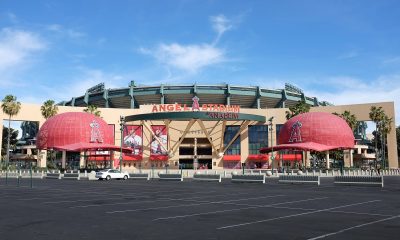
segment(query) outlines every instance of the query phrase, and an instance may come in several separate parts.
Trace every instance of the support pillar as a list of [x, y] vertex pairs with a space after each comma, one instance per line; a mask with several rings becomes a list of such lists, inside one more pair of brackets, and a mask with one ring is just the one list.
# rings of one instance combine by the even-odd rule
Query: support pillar
[[62, 151], [62, 160], [61, 158], [62, 164], [62, 168], [65, 169], [66, 165], [66, 151]]
[[87, 164], [85, 162], [85, 152], [81, 152], [80, 157], [80, 163], [79, 164], [80, 168], [82, 168], [86, 166]]
[[38, 152], [37, 159], [37, 165], [42, 168], [45, 168], [47, 165], [47, 151], [45, 150], [41, 150]]
[[344, 159], [344, 167], [349, 168], [347, 167], [351, 167], [352, 162], [351, 155], [352, 155], [350, 150], [345, 150], [343, 151]]
[[326, 168], [329, 169], [330, 169], [329, 153], [329, 151], [326, 151]]

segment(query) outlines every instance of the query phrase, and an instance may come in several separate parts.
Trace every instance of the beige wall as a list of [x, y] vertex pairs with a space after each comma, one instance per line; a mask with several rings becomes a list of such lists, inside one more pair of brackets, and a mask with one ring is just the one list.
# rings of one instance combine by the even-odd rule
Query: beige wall
[[[309, 111], [316, 112], [336, 112], [340, 113], [347, 110], [356, 115], [357, 119], [361, 121], [370, 121], [369, 117], [370, 107], [373, 106], [382, 107], [388, 116], [393, 118], [392, 132], [388, 136], [388, 146], [389, 166], [392, 168], [398, 168], [398, 164], [397, 147], [395, 129], [395, 115], [393, 102], [384, 102], [380, 103], [360, 104], [322, 107], [314, 107]], [[119, 123], [120, 115], [126, 116], [131, 115], [151, 112], [151, 105], [146, 105], [136, 109], [128, 109], [100, 108], [102, 118], [109, 124], [115, 124], [115, 145], [120, 145], [121, 137]], [[12, 120], [21, 120], [38, 121], [40, 126], [44, 123], [45, 119], [41, 116], [40, 105], [36, 104], [30, 104], [22, 103], [20, 111], [18, 115], [13, 117]], [[274, 134], [276, 129], [275, 124], [283, 124], [286, 122], [285, 113], [288, 109], [284, 108], [276, 108], [272, 109], [241, 109], [241, 113], [246, 113], [262, 115], [268, 119], [274, 115]], [[212, 140], [217, 149], [221, 147], [222, 127], [222, 122], [212, 121], [203, 121], [208, 130], [214, 129], [211, 135]], [[170, 147], [178, 141], [188, 122], [174, 121], [170, 125], [170, 129], [169, 133], [170, 139]], [[150, 132], [145, 128], [143, 128], [144, 134], [143, 138], [144, 150], [144, 165], [150, 166], [148, 159], [150, 154], [150, 150], [149, 146], [151, 138]], [[248, 156], [248, 145], [247, 130], [245, 130], [241, 137], [241, 161], [245, 162]], [[73, 107], [59, 106], [59, 113], [78, 111], [83, 111], [83, 107]], [[217, 153], [213, 151], [213, 162], [215, 162], [218, 168], [222, 168], [222, 162], [221, 157], [218, 157]], [[174, 166], [174, 162], [179, 160], [179, 151], [170, 159], [170, 167]], [[148, 125], [163, 125], [164, 121], [148, 121]], [[206, 137], [203, 134], [191, 133], [185, 137]], [[191, 131], [201, 130], [201, 127], [196, 123], [192, 126]], [[5, 120], [9, 117], [0, 111], [0, 118]], [[238, 121], [227, 122], [227, 125], [234, 125], [242, 123]], [[274, 135], [273, 144], [276, 145], [276, 139]], [[140, 124], [140, 122], [131, 122], [130, 124]], [[2, 127], [0, 131], [2, 134]]]

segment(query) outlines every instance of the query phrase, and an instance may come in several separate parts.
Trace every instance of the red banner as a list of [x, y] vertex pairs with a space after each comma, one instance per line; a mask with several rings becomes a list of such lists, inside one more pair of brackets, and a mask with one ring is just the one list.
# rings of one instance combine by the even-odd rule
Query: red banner
[[123, 160], [140, 160], [142, 159], [143, 147], [143, 133], [142, 126], [138, 125], [127, 125], [124, 127], [123, 136], [123, 145], [124, 147], [132, 149], [131, 153], [123, 153]]
[[[167, 130], [165, 125], [153, 125], [155, 126], [151, 126], [153, 132], [156, 137], [157, 135], [158, 141], [153, 135], [150, 146], [151, 150], [151, 155], [167, 155], [167, 145]], [[163, 147], [164, 145], [165, 147], [165, 148]], [[162, 144], [159, 143], [161, 142]]]

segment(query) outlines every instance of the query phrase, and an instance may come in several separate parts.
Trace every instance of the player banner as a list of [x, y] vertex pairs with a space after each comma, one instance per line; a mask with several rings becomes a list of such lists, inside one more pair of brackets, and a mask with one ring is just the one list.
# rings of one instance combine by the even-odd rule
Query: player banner
[[132, 149], [131, 153], [123, 153], [123, 159], [126, 160], [138, 160], [138, 156], [142, 156], [143, 150], [143, 133], [142, 126], [138, 125], [127, 125], [124, 127], [123, 136], [123, 145], [124, 147]]
[[[165, 125], [152, 125], [151, 128], [154, 134], [160, 141], [160, 142], [156, 140], [157, 139], [153, 136], [151, 143], [151, 155], [167, 155], [167, 150], [161, 146], [164, 145], [166, 148], [167, 146], [167, 130]], [[161, 142], [162, 144], [159, 143]]]

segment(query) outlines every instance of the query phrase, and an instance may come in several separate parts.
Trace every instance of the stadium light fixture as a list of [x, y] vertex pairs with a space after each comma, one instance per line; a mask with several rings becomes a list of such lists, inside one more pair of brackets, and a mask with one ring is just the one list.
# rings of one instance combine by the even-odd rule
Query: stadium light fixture
[[272, 177], [274, 174], [274, 165], [273, 167], [274, 162], [273, 145], [273, 122], [274, 116], [273, 116], [268, 119], [270, 127], [271, 137], [271, 165]]
[[123, 133], [125, 122], [125, 118], [124, 116], [120, 116], [120, 126], [121, 136], [120, 153], [119, 161], [120, 169], [121, 173], [122, 171], [122, 164], [123, 158], [122, 154], [123, 140]]

